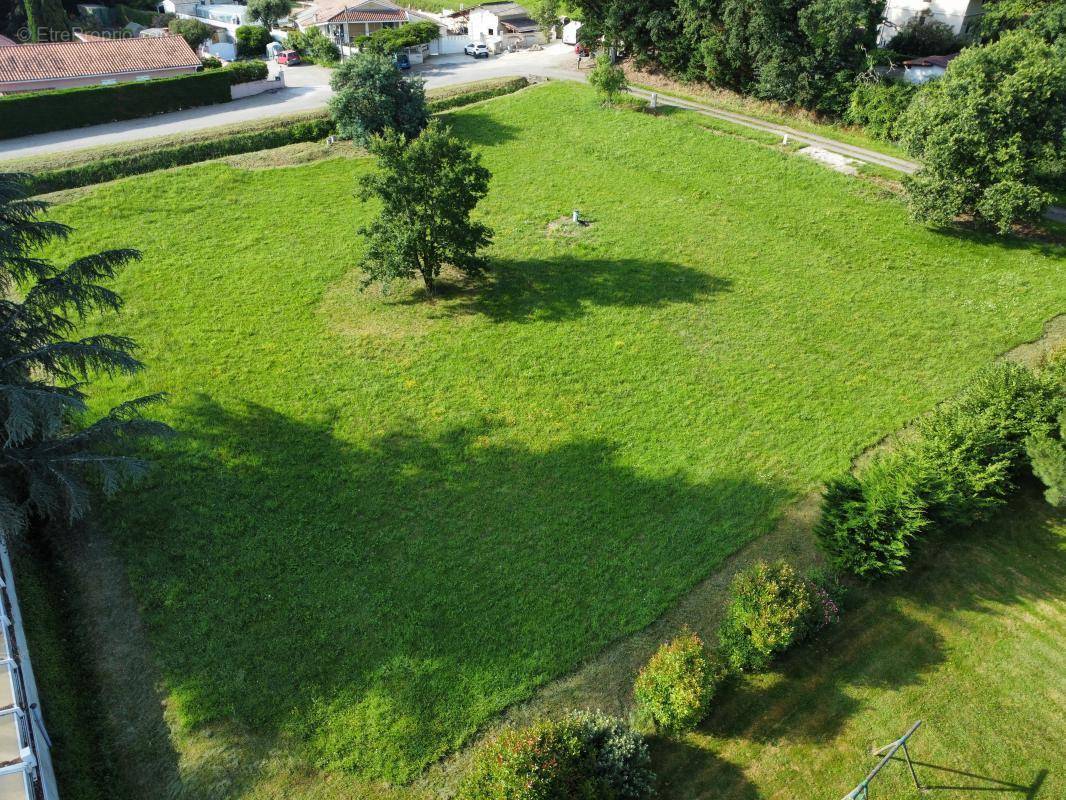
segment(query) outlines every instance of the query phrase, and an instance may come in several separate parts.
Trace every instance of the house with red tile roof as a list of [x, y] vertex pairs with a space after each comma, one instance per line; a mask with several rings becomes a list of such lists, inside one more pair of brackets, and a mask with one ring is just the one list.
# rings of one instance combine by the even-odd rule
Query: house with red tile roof
[[409, 21], [408, 13], [398, 5], [388, 0], [363, 0], [363, 2], [348, 2], [333, 0], [323, 0], [306, 13], [298, 16], [297, 21], [301, 28], [318, 27], [339, 45], [349, 46], [362, 36], [368, 36], [380, 29], [398, 27]]
[[94, 37], [85, 41], [39, 43], [0, 47], [0, 94], [95, 85], [170, 77], [195, 72], [201, 67], [201, 61], [182, 36], [115, 38]]

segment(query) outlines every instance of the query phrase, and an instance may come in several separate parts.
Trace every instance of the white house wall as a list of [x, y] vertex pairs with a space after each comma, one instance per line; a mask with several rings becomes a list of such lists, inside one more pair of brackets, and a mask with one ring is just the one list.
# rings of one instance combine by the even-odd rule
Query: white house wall
[[924, 13], [927, 18], [947, 24], [957, 33], [966, 32], [970, 23], [980, 16], [982, 9], [980, 0], [888, 0], [884, 15], [885, 21], [880, 30], [880, 42], [884, 44], [891, 40], [901, 27], [914, 17]]

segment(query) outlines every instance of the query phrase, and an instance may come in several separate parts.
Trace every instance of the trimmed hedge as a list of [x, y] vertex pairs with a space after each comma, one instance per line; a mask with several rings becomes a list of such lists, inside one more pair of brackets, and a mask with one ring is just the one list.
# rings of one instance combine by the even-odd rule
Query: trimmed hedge
[[297, 143], [324, 139], [333, 132], [333, 123], [325, 116], [319, 118], [287, 123], [276, 127], [245, 133], [237, 133], [213, 139], [175, 145], [120, 157], [103, 159], [68, 168], [41, 172], [33, 175], [30, 180], [30, 190], [33, 195], [90, 185], [129, 176], [195, 163], [220, 157], [274, 148]]
[[430, 113], [439, 113], [454, 108], [513, 93], [530, 85], [529, 81], [523, 77], [506, 80], [498, 84], [480, 89], [461, 91], [451, 94], [440, 95], [428, 101], [427, 105]]
[[1033, 468], [1025, 447], [1031, 436], [1050, 431], [1066, 408], [1066, 369], [1053, 364], [1037, 374], [1015, 364], [1000, 364], [979, 374], [959, 395], [916, 423], [914, 431], [893, 450], [878, 455], [857, 475], [845, 474], [830, 482], [823, 500], [822, 515], [814, 533], [836, 567], [861, 577], [896, 574], [905, 571], [914, 543], [935, 532], [965, 528], [990, 516], [1006, 502], [1021, 477]]
[[231, 101], [230, 85], [266, 79], [269, 67], [262, 61], [233, 62], [224, 69], [201, 72], [170, 78], [8, 95], [0, 97], [0, 139], [8, 138], [137, 118], [189, 108]]
[[105, 86], [82, 87], [11, 95], [0, 97], [0, 139], [9, 138], [110, 122], [146, 117], [156, 114], [229, 101], [231, 80], [227, 70], [214, 70], [164, 79], [128, 82]]

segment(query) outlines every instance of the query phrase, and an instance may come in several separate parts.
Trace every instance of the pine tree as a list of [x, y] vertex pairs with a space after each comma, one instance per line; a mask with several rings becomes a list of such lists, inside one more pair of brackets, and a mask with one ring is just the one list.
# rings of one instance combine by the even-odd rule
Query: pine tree
[[160, 399], [158, 395], [143, 397], [121, 404], [97, 421], [87, 423], [85, 383], [96, 374], [133, 374], [144, 366], [134, 356], [135, 344], [127, 338], [107, 333], [75, 338], [77, 324], [95, 311], [118, 311], [123, 304], [119, 295], [99, 283], [114, 276], [120, 267], [141, 257], [136, 250], [111, 250], [79, 258], [62, 267], [36, 255], [44, 244], [69, 237], [69, 227], [41, 218], [49, 204], [26, 197], [25, 176], [0, 173], [0, 535], [19, 535], [37, 522], [48, 520], [73, 522], [87, 512], [94, 482], [109, 494], [145, 470], [146, 462], [127, 454], [125, 446], [142, 437], [158, 435], [168, 430], [165, 425], [142, 418], [143, 407]]

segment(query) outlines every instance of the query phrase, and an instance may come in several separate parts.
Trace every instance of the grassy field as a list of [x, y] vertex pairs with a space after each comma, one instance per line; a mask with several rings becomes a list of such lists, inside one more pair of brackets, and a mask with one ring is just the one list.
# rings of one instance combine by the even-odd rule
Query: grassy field
[[918, 797], [1052, 799], [1066, 796], [1066, 717], [1062, 715], [1066, 653], [1066, 516], [1054, 514], [1034, 491], [991, 523], [943, 544], [906, 577], [865, 589], [837, 627], [814, 643], [794, 651], [775, 672], [744, 681], [727, 691], [701, 730], [678, 743], [659, 742], [655, 750], [665, 799], [780, 800], [797, 797], [842, 797], [877, 761], [869, 751], [893, 740], [919, 718], [924, 722], [910, 746], [920, 781], [932, 792], [916, 792], [904, 762], [890, 764], [871, 788], [871, 796], [907, 800]]
[[[414, 288], [388, 297], [358, 291], [359, 226], [373, 213], [353, 197], [365, 160], [339, 159], [284, 169], [243, 170], [217, 163], [101, 185], [55, 211], [79, 231], [67, 254], [109, 246], [140, 246], [146, 257], [117, 281], [129, 304], [121, 317], [98, 323], [140, 341], [149, 372], [95, 389], [97, 408], [139, 392], [167, 391], [171, 400], [159, 413], [182, 435], [160, 448], [154, 477], [100, 514], [122, 556], [153, 645], [178, 750], [222, 731], [282, 741], [297, 764], [369, 779], [408, 781], [514, 703], [616, 640], [650, 623], [734, 550], [770, 529], [783, 504], [843, 468], [857, 452], [958, 388], [969, 374], [1015, 343], [1038, 336], [1044, 320], [1066, 307], [1066, 250], [1051, 246], [929, 231], [907, 223], [903, 208], [868, 185], [772, 148], [708, 130], [684, 113], [659, 117], [602, 109], [588, 89], [553, 83], [450, 116], [456, 129], [481, 149], [495, 179], [480, 212], [496, 229], [492, 281], [454, 286], [443, 299], [427, 303]], [[548, 225], [577, 207], [593, 223], [575, 236], [547, 234]]]

